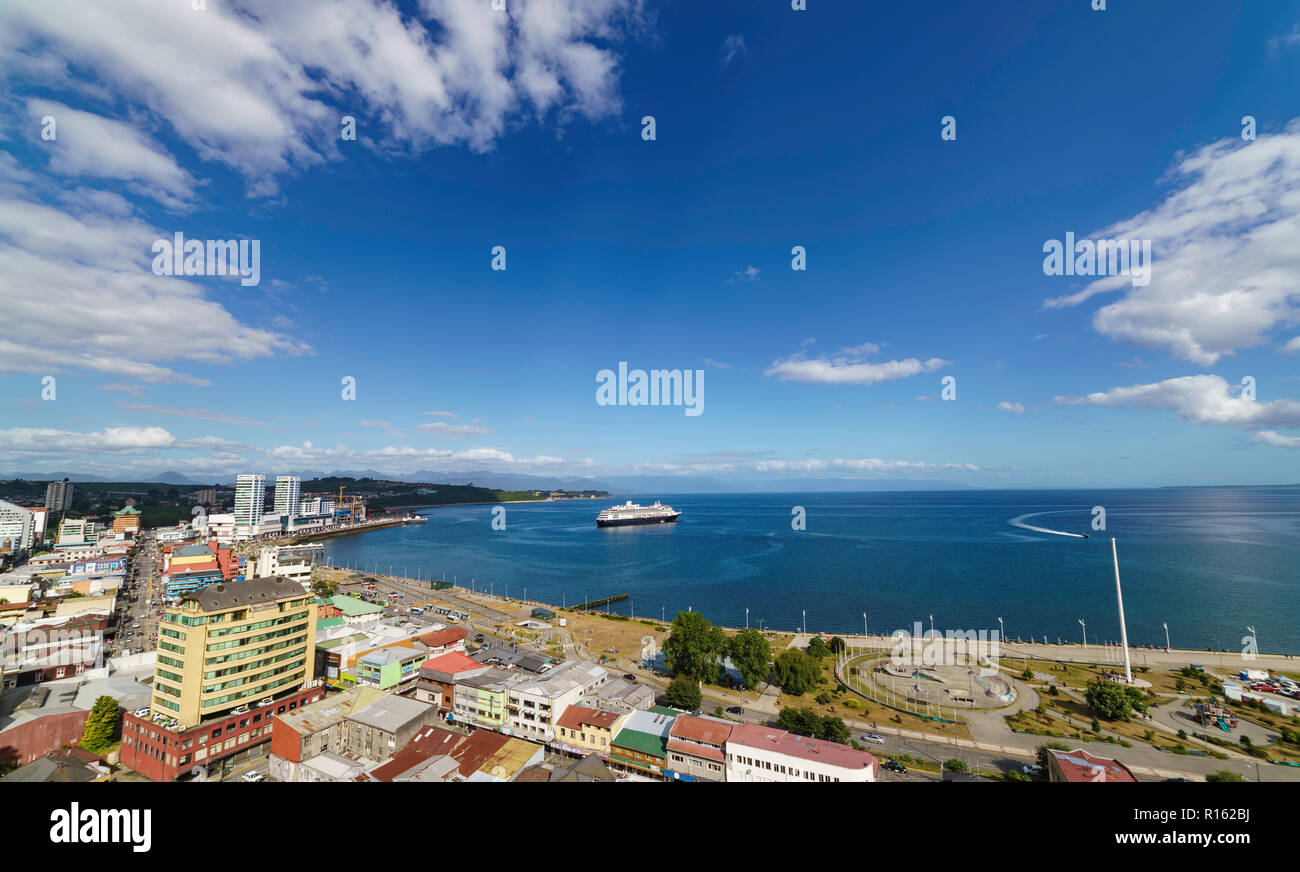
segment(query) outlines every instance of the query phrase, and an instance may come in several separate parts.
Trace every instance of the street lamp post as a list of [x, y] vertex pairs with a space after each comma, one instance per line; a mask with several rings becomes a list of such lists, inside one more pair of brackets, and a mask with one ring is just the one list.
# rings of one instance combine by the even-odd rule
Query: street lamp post
[[1124, 651], [1124, 661], [1126, 681], [1130, 686], [1133, 682], [1128, 644], [1119, 573], [1116, 540], [1112, 536], [1112, 549], [1117, 597], [1121, 634], [1121, 641]]
[[1083, 647], [1086, 651], [1086, 622], [1082, 619], [1078, 619], [1078, 623], [1083, 627]]
[[1165, 631], [1166, 637], [1166, 652], [1168, 653], [1171, 649], [1169, 637], [1169, 631], [1167, 622], [1162, 624]]
[[745, 610], [745, 629], [748, 630], [749, 628], [749, 610], [748, 606]]

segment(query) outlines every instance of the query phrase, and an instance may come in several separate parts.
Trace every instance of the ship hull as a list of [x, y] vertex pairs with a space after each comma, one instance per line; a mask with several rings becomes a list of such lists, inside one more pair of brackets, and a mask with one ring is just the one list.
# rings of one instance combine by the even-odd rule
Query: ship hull
[[634, 525], [651, 525], [669, 523], [675, 523], [680, 515], [679, 513], [668, 516], [645, 518], [636, 518], [604, 520], [597, 519], [597, 527], [631, 526]]

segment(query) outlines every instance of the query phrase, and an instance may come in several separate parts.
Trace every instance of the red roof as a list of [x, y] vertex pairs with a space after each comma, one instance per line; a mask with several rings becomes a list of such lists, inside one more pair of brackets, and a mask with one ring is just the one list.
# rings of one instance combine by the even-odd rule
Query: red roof
[[693, 743], [674, 737], [670, 734], [667, 744], [667, 750], [713, 760], [719, 762], [724, 762], [725, 756], [721, 749]]
[[570, 729], [580, 729], [586, 725], [592, 725], [604, 729], [610, 729], [621, 716], [619, 713], [572, 705], [567, 707], [556, 723], [560, 726]]
[[1083, 750], [1063, 751], [1048, 749], [1067, 782], [1123, 782], [1136, 783], [1137, 780], [1125, 765], [1113, 759], [1094, 756]]
[[420, 731], [402, 750], [386, 763], [357, 779], [389, 782], [431, 757], [451, 754], [467, 737], [439, 727], [429, 726]]
[[452, 675], [467, 671], [484, 668], [484, 665], [458, 651], [450, 651], [429, 659], [423, 663], [422, 667], [441, 673]]
[[458, 761], [460, 774], [465, 777], [473, 775], [499, 750], [509, 741], [509, 737], [493, 731], [477, 730], [451, 755]]
[[727, 741], [731, 734], [733, 725], [729, 723], [687, 715], [679, 715], [670, 730], [670, 736], [721, 746]]
[[805, 760], [818, 762], [847, 769], [859, 770], [870, 767], [874, 769], [877, 763], [876, 758], [868, 752], [856, 750], [844, 745], [795, 735], [780, 729], [755, 724], [746, 723], [733, 726], [727, 745], [741, 745], [783, 754]]
[[467, 637], [467, 630], [462, 627], [450, 627], [422, 635], [416, 639], [431, 648], [439, 648], [454, 644]]

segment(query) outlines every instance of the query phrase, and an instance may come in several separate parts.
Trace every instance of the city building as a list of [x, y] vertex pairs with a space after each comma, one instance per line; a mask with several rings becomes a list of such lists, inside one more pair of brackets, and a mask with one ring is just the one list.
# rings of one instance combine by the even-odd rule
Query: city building
[[73, 500], [73, 486], [66, 478], [61, 481], [50, 482], [47, 486], [45, 502], [45, 508], [51, 512], [64, 512], [71, 508]]
[[412, 688], [419, 676], [420, 668], [427, 658], [426, 652], [403, 646], [393, 646], [379, 649], [368, 653], [359, 658], [354, 673], [358, 685], [376, 687], [382, 690], [402, 693]]
[[159, 577], [165, 596], [171, 600], [219, 582], [239, 580], [239, 567], [230, 548], [219, 544], [215, 539], [206, 544], [192, 544], [164, 547], [162, 551], [162, 564]]
[[260, 523], [264, 515], [265, 493], [265, 476], [256, 474], [242, 474], [237, 476], [234, 506], [235, 527], [250, 528]]
[[556, 738], [550, 744], [553, 749], [579, 756], [584, 756], [594, 753], [604, 758], [611, 752], [614, 737], [622, 728], [630, 713], [599, 710], [570, 704], [556, 722]]
[[534, 679], [530, 677], [514, 684], [509, 691], [507, 716], [509, 732], [534, 741], [549, 742], [556, 738], [555, 722], [568, 706], [576, 703], [584, 694], [608, 681], [612, 676], [607, 670], [590, 661], [571, 661], [549, 670], [545, 676]]
[[375, 621], [382, 617], [385, 610], [384, 606], [371, 603], [354, 597], [343, 595], [335, 595], [328, 600], [329, 604], [339, 610], [341, 616], [347, 624], [362, 624]]
[[465, 641], [469, 632], [464, 628], [457, 625], [436, 630], [419, 636], [418, 640], [427, 650], [428, 656], [432, 657], [452, 651], [465, 652]]
[[269, 767], [270, 777], [281, 782], [294, 782], [326, 779], [302, 773], [301, 766], [322, 754], [341, 755], [347, 748], [345, 722], [351, 714], [383, 698], [385, 694], [377, 689], [357, 687], [342, 693], [330, 695], [319, 701], [276, 716], [272, 721]]
[[669, 733], [667, 748], [668, 753], [667, 774], [671, 779], [685, 781], [708, 781], [719, 782], [724, 780], [726, 759], [725, 747], [734, 723], [720, 719], [686, 714], [677, 716]]
[[50, 515], [49, 510], [42, 506], [40, 507], [32, 507], [28, 509], [33, 515], [34, 524], [33, 529], [33, 537], [35, 546], [44, 543], [45, 535]]
[[204, 488], [192, 493], [191, 496], [196, 504], [206, 506], [213, 506], [216, 502], [216, 492], [215, 488]]
[[153, 710], [170, 714], [184, 729], [228, 711], [295, 691], [311, 682], [314, 671], [316, 602], [294, 583], [277, 578], [218, 583], [184, 595], [177, 605], [168, 607], [159, 631]]
[[132, 506], [128, 505], [113, 513], [113, 533], [135, 536], [139, 533], [141, 526], [140, 518], [141, 512]]
[[145, 707], [125, 713], [120, 751], [122, 764], [154, 781], [188, 780], [202, 772], [210, 776], [221, 777], [237, 765], [264, 754], [272, 738], [272, 723], [275, 718], [321, 700], [326, 692], [320, 685], [296, 688], [268, 704], [231, 710], [187, 728], [180, 725], [165, 712]]
[[41, 757], [0, 778], [0, 782], [9, 783], [85, 783], [106, 781], [111, 773], [111, 767], [100, 757], [83, 749], [74, 747], [52, 751]]
[[875, 782], [879, 763], [873, 755], [836, 743], [799, 736], [780, 729], [751, 723], [734, 725], [726, 742], [726, 782]]
[[1066, 751], [1048, 749], [1048, 777], [1050, 782], [1120, 782], [1135, 783], [1137, 780], [1127, 766], [1114, 759], [1095, 756], [1081, 749]]
[[308, 544], [275, 546], [265, 547], [260, 551], [254, 564], [251, 577], [268, 577], [279, 576], [295, 581], [306, 589], [310, 588], [316, 557], [322, 553], [322, 545]]
[[30, 510], [7, 501], [0, 500], [0, 554], [19, 556], [31, 551], [36, 540], [36, 515]]
[[661, 778], [665, 776], [668, 737], [674, 720], [682, 712], [661, 706], [655, 706], [648, 710], [631, 712], [614, 738], [607, 762], [613, 767]]
[[344, 728], [344, 749], [347, 754], [377, 762], [387, 760], [398, 752], [422, 729], [435, 723], [438, 718], [438, 707], [405, 697], [389, 694], [365, 707], [354, 711], [346, 718]]
[[294, 476], [278, 476], [275, 480], [273, 514], [295, 516], [299, 513], [302, 501], [301, 496], [301, 478]]
[[455, 702], [455, 689], [458, 681], [487, 672], [492, 668], [479, 663], [459, 651], [454, 650], [438, 654], [423, 663], [415, 683], [414, 698], [437, 706], [444, 711], [453, 709]]
[[480, 673], [463, 676], [457, 679], [453, 696], [453, 711], [448, 715], [448, 719], [499, 731], [507, 722], [508, 687], [517, 677], [511, 673], [500, 668], [490, 668]]
[[74, 546], [94, 545], [96, 539], [95, 524], [89, 520], [65, 518], [60, 524], [55, 545], [59, 548]]

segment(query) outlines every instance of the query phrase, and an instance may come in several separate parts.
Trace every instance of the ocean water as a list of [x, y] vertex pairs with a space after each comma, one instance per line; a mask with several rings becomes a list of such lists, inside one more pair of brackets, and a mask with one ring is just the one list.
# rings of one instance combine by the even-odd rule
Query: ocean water
[[[677, 524], [603, 529], [594, 526], [598, 510], [626, 498], [506, 505], [506, 530], [491, 529], [492, 506], [447, 507], [423, 511], [429, 522], [326, 540], [330, 562], [457, 583], [555, 604], [570, 604], [626, 593], [631, 599], [610, 606], [617, 613], [656, 618], [690, 608], [723, 625], [757, 625], [790, 631], [804, 624], [812, 631], [862, 632], [864, 611], [870, 633], [913, 628], [915, 622], [945, 630], [996, 630], [1002, 616], [1007, 638], [1081, 640], [1084, 619], [1089, 642], [1120, 639], [1110, 537], [1117, 539], [1129, 641], [1163, 645], [1166, 622], [1174, 646], [1241, 651], [1252, 626], [1260, 651], [1300, 653], [1300, 487], [806, 494], [631, 495], [643, 505], [659, 498], [683, 513]], [[1105, 507], [1106, 532], [1093, 531], [1093, 506]], [[806, 531], [791, 529], [795, 505], [806, 510]], [[1085, 539], [1032, 531], [1017, 524], [1090, 535]]]

